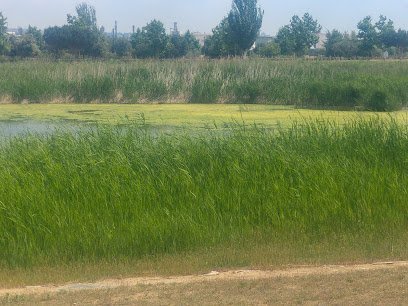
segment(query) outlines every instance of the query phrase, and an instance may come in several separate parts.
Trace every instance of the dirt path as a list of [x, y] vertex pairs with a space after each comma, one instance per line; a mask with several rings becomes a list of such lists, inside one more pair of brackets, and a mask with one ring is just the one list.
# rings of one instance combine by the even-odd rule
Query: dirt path
[[8, 289], [0, 289], [0, 297], [9, 296], [28, 296], [49, 294], [77, 292], [81, 291], [106, 290], [121, 288], [129, 288], [142, 285], [150, 286], [153, 285], [175, 285], [179, 284], [184, 285], [206, 282], [235, 281], [252, 281], [313, 276], [323, 276], [338, 275], [359, 272], [366, 272], [373, 271], [407, 269], [408, 267], [408, 261], [402, 261], [400, 262], [387, 262], [370, 264], [350, 265], [335, 265], [315, 267], [309, 266], [299, 267], [282, 270], [269, 271], [253, 270], [241, 270], [222, 272], [214, 271], [204, 275], [181, 276], [175, 277], [151, 277], [120, 279], [113, 279], [105, 280], [93, 283], [75, 283], [58, 286], [30, 286], [22, 288]]

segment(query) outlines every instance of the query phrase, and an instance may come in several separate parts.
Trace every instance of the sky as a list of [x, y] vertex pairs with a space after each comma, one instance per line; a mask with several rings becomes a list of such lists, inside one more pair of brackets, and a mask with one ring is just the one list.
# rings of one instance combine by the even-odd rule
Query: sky
[[[179, 29], [183, 32], [187, 30], [209, 33], [228, 12], [231, 6], [231, 0], [88, 0], [87, 2], [96, 8], [98, 24], [109, 31], [113, 28], [115, 20], [118, 20], [118, 32], [130, 32], [133, 25], [140, 28], [153, 19], [161, 20], [169, 30], [176, 20], [179, 25]], [[358, 21], [369, 15], [376, 17], [382, 14], [394, 20], [396, 27], [408, 28], [408, 0], [286, 0], [282, 1], [266, 0], [257, 0], [265, 12], [262, 32], [274, 35], [282, 25], [288, 24], [293, 14], [302, 15], [306, 12], [311, 13], [320, 23], [325, 31], [335, 28], [344, 31], [354, 30]], [[0, 0], [0, 10], [8, 19], [9, 27], [27, 27], [29, 24], [43, 29], [49, 26], [66, 24], [66, 14], [75, 12], [75, 6], [82, 0]]]

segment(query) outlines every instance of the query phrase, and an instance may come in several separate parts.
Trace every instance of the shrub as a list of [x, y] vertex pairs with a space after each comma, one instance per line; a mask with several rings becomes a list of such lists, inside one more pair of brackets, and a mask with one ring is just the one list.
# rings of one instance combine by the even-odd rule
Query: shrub
[[261, 89], [258, 83], [254, 81], [247, 81], [236, 85], [234, 88], [234, 98], [233, 103], [241, 103], [252, 104], [256, 103], [258, 99], [261, 95], [262, 94]]
[[388, 102], [387, 95], [385, 92], [377, 90], [372, 94], [370, 98], [367, 102], [365, 106], [367, 110], [374, 111], [384, 112], [390, 110], [391, 106]]
[[320, 81], [312, 84], [308, 86], [305, 101], [306, 105], [310, 106], [311, 105], [317, 107], [340, 107], [351, 108], [357, 106], [361, 97], [361, 93], [357, 88], [352, 85], [348, 84], [337, 84], [326, 82]]

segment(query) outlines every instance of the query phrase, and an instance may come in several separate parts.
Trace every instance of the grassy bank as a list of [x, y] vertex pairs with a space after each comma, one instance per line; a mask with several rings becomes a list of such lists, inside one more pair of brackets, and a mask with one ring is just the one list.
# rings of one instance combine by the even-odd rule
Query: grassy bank
[[256, 103], [297, 105], [303, 107], [339, 107], [343, 108], [358, 107], [375, 110], [392, 110], [408, 105], [408, 61], [296, 61], [274, 61], [263, 59], [244, 59], [214, 61], [200, 60], [105, 62], [44, 62], [38, 61], [28, 62], [1, 63], [0, 76], [0, 99], [7, 102], [65, 102], [86, 103], [93, 102], [108, 103], [112, 102], [127, 103], [162, 102], [206, 103]]
[[28, 135], [6, 140], [0, 145], [0, 229], [0, 250], [1, 266], [10, 268], [33, 267], [78, 263], [114, 262], [140, 259], [150, 256], [176, 255], [191, 252], [211, 253], [213, 249], [225, 247], [234, 250], [264, 246], [268, 249], [283, 250], [287, 255], [276, 253], [276, 263], [281, 255], [291, 257], [312, 246], [318, 254], [330, 256], [340, 248], [343, 260], [354, 259], [354, 253], [367, 258], [406, 258], [408, 254], [406, 242], [408, 223], [408, 176], [407, 167], [408, 129], [394, 122], [378, 120], [352, 121], [342, 127], [328, 121], [294, 123], [291, 128], [274, 131], [239, 127], [200, 134], [179, 133], [152, 135], [142, 127], [117, 128], [112, 126], [80, 131], [74, 135], [62, 132], [51, 135]]

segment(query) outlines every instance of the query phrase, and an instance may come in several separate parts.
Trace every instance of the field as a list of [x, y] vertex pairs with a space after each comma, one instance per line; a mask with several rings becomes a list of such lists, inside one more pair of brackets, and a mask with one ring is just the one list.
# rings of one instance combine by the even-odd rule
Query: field
[[[218, 61], [196, 60], [162, 61], [111, 61], [51, 62], [31, 61], [0, 64], [0, 287], [63, 283], [67, 281], [92, 281], [111, 277], [160, 276], [206, 273], [212, 270], [241, 269], [267, 269], [298, 265], [344, 264], [404, 260], [408, 259], [408, 110], [408, 61], [276, 61], [255, 59]], [[256, 292], [263, 290], [263, 282], [254, 281], [241, 286], [253, 286]], [[402, 286], [401, 272], [395, 278], [395, 287]]]
[[[304, 110], [296, 110], [288, 106], [221, 105], [0, 105], [0, 119], [31, 120], [75, 122], [93, 122], [92, 128], [80, 125], [74, 133], [60, 129], [51, 134], [25, 134], [3, 140], [0, 145], [0, 227], [1, 286], [77, 280], [140, 274], [180, 274], [211, 270], [216, 268], [267, 267], [291, 264], [318, 264], [407, 259], [408, 254], [407, 241], [408, 235], [408, 182], [407, 161], [408, 137], [406, 111], [385, 114]], [[172, 130], [150, 130], [160, 126], [185, 127]]]
[[220, 61], [198, 60], [140, 61], [119, 62], [115, 61], [102, 62], [93, 61], [71, 62], [24, 61], [13, 63], [0, 63], [0, 101], [19, 103], [25, 102], [40, 103], [48, 102], [59, 103], [113, 103], [146, 103], [151, 102], [170, 103], [230, 103], [294, 105], [304, 108], [354, 108], [383, 111], [399, 109], [407, 105], [408, 97], [408, 61], [275, 61], [263, 59], [233, 59]]

